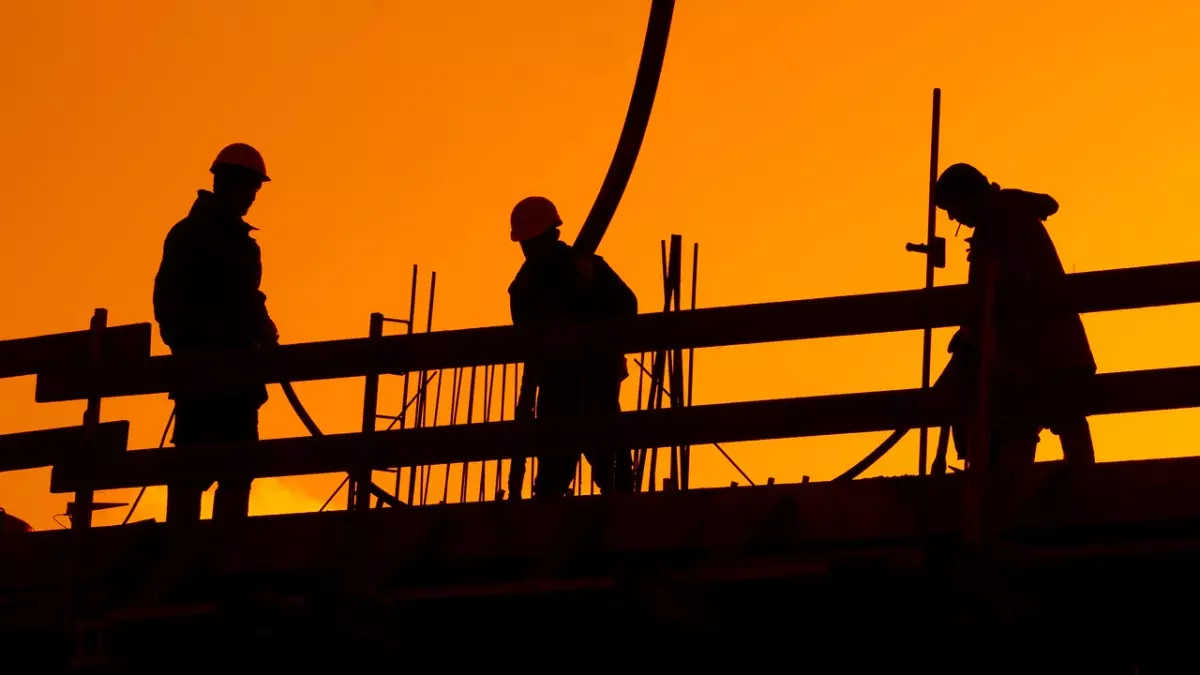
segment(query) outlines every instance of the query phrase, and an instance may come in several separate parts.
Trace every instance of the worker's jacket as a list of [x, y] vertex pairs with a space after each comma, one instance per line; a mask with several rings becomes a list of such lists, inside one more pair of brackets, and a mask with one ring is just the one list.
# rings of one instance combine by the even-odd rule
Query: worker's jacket
[[[249, 233], [254, 229], [241, 218], [220, 210], [213, 193], [201, 190], [187, 217], [172, 227], [165, 241], [162, 260], [155, 281], [153, 300], [155, 316], [162, 338], [175, 354], [210, 350], [243, 349], [261, 346], [271, 325], [265, 304], [265, 296], [259, 289], [262, 273], [260, 248]], [[220, 396], [260, 406], [266, 399], [265, 385], [256, 385], [229, 392], [221, 392]], [[179, 399], [177, 392], [172, 392], [172, 398]]]
[[[986, 222], [979, 224], [970, 242], [968, 283], [982, 294], [989, 264], [995, 267], [996, 284], [993, 316], [995, 335], [994, 363], [998, 370], [1015, 374], [1022, 379], [1039, 379], [1065, 373], [1095, 373], [1096, 366], [1084, 328], [1078, 313], [1066, 306], [1061, 290], [1066, 274], [1043, 221], [1058, 210], [1057, 202], [1051, 196], [1008, 189], [995, 192]], [[982, 317], [980, 313], [955, 339], [962, 344], [977, 347]]]
[[[593, 254], [580, 254], [564, 243], [559, 242], [550, 251], [524, 263], [509, 289], [511, 314], [514, 326], [547, 321], [583, 321], [638, 314], [637, 297], [601, 257]], [[617, 351], [585, 357], [572, 357], [539, 360], [526, 364], [526, 372], [538, 389], [537, 416], [574, 414], [612, 409], [618, 411], [620, 382], [626, 375], [623, 355]]]

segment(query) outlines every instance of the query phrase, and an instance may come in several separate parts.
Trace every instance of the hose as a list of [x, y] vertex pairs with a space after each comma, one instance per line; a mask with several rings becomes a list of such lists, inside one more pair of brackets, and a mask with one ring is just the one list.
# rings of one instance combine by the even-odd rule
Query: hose
[[[128, 524], [130, 520], [146, 491], [146, 487], [142, 485], [138, 494], [121, 524], [124, 525]], [[165, 442], [175, 416], [175, 407], [173, 406], [160, 440], [160, 444], [158, 448], [160, 450], [165, 447]]]
[[648, 124], [660, 78], [675, 4], [674, 0], [653, 0], [636, 78], [626, 117], [612, 161], [595, 201], [573, 245], [573, 249], [586, 253], [595, 253], [615, 213], [633, 171]]

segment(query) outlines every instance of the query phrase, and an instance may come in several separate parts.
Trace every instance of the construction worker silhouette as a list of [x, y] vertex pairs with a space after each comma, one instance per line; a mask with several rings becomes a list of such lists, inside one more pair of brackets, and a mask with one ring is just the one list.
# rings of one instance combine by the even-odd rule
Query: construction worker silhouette
[[[267, 311], [264, 294], [259, 290], [262, 273], [260, 248], [250, 234], [255, 229], [243, 220], [263, 183], [269, 181], [262, 156], [252, 146], [238, 143], [222, 148], [212, 165], [213, 191], [200, 190], [187, 216], [172, 228], [166, 238], [154, 290], [154, 310], [162, 338], [174, 354], [182, 355], [214, 350], [247, 349], [278, 344], [278, 332]], [[258, 440], [258, 409], [268, 399], [264, 384], [220, 391], [172, 391], [176, 411], [173, 443], [182, 448], [197, 444]], [[221, 519], [246, 517], [251, 480], [220, 479], [215, 497], [212, 517]], [[212, 484], [182, 482], [168, 486], [168, 521], [199, 519], [201, 493]]]
[[[586, 320], [637, 314], [637, 297], [598, 254], [581, 254], [560, 240], [561, 219], [554, 205], [543, 197], [528, 197], [517, 204], [510, 217], [512, 241], [519, 242], [526, 259], [509, 288], [511, 317], [515, 326], [552, 320]], [[615, 352], [567, 359], [548, 359], [525, 364], [516, 419], [552, 418], [619, 413], [621, 383], [628, 375], [623, 354]], [[632, 491], [632, 465], [628, 448], [605, 448], [585, 451], [595, 481], [602, 492]], [[540, 457], [534, 485], [534, 497], [561, 497], [569, 491], [580, 452], [556, 452]], [[510, 499], [519, 499], [525, 471], [524, 459], [512, 463], [508, 482]]]
[[[1041, 429], [1047, 428], [1060, 437], [1066, 462], [1075, 466], [1095, 463], [1089, 424], [1079, 405], [1081, 391], [1097, 369], [1080, 316], [1065, 306], [1056, 290], [1066, 274], [1043, 221], [1058, 211], [1058, 203], [1048, 195], [1001, 188], [969, 164], [956, 164], [943, 171], [936, 185], [936, 203], [954, 221], [974, 230], [969, 249], [969, 285], [982, 290], [990, 273], [995, 281], [993, 321], [994, 343], [992, 367], [989, 371], [990, 462], [994, 466], [1019, 468], [1033, 463]], [[962, 326], [951, 342], [952, 359], [943, 379], [977, 392], [982, 325], [978, 321]], [[971, 412], [964, 407], [955, 426], [955, 444], [960, 456], [964, 454], [965, 426]], [[1033, 412], [1019, 404], [1032, 398], [1034, 393], [1051, 394], [1037, 399], [1053, 401]], [[972, 396], [961, 396], [957, 400], [972, 401]]]

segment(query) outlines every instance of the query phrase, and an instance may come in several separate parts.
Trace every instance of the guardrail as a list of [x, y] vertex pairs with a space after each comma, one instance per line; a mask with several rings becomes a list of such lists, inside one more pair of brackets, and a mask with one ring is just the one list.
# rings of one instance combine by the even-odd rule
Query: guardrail
[[[37, 401], [89, 400], [97, 406], [101, 397], [162, 393], [172, 389], [207, 389], [247, 383], [331, 379], [505, 364], [543, 356], [617, 347], [626, 354], [901, 331], [961, 325], [982, 305], [966, 285], [929, 289], [651, 314], [611, 322], [546, 324], [533, 329], [498, 327], [291, 345], [258, 352], [241, 352], [193, 357], [148, 357], [139, 349], [117, 349], [80, 364], [80, 338], [38, 339], [76, 357], [53, 359], [54, 350], [43, 346], [37, 365]], [[213, 480], [231, 471], [255, 478], [512, 459], [539, 454], [566, 445], [579, 449], [591, 443], [619, 443], [627, 447], [653, 447], [890, 430], [942, 425], [948, 419], [948, 405], [933, 391], [916, 389], [630, 412], [578, 421], [489, 422], [459, 426], [343, 434], [206, 447], [183, 452], [173, 448], [82, 458], [79, 452], [45, 456], [53, 468], [52, 490], [64, 492], [164, 484], [182, 476]], [[1200, 302], [1200, 262], [1068, 275], [1062, 286], [1030, 293], [1010, 288], [997, 300], [1034, 306], [1056, 296], [1078, 312], [1096, 312]], [[1089, 415], [1200, 406], [1200, 368], [1101, 374], [1083, 397]], [[39, 439], [21, 441], [22, 467], [31, 463]], [[94, 431], [87, 447], [99, 447]]]
[[[108, 397], [163, 393], [175, 388], [211, 389], [243, 384], [292, 382], [526, 362], [530, 358], [615, 349], [628, 354], [674, 349], [704, 348], [916, 330], [962, 325], [978, 305], [972, 291], [964, 285], [918, 290], [647, 314], [620, 320], [592, 323], [552, 323], [536, 328], [496, 327], [287, 345], [262, 352], [235, 352], [186, 357], [158, 356], [139, 363], [102, 363], [97, 367], [39, 371], [36, 396], [39, 402], [80, 400], [89, 395]], [[1062, 289], [1040, 289], [1022, 301], [1035, 305], [1054, 292], [1061, 292], [1078, 312], [1096, 312], [1200, 302], [1200, 262], [1072, 274]]]

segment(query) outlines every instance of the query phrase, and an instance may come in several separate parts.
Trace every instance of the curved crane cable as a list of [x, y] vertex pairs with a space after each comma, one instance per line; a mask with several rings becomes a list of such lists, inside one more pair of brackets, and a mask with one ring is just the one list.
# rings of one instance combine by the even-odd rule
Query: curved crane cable
[[[146, 491], [146, 487], [142, 486], [121, 524], [124, 525], [128, 524], [131, 518], [143, 497]], [[159, 449], [163, 449], [169, 432], [176, 415], [175, 407], [173, 407], [163, 431], [160, 442]]]
[[[653, 0], [641, 57], [627, 114], [612, 161], [595, 201], [573, 245], [576, 250], [594, 253], [598, 247], [620, 202], [633, 170], [648, 124], [662, 70], [675, 2], [671, 0]], [[280, 383], [288, 402], [311, 435], [319, 437], [323, 434], [303, 405], [289, 382]]]
[[841, 475], [834, 479], [834, 481], [845, 481], [852, 480], [857, 477], [890, 451], [907, 433], [910, 429], [901, 429], [895, 431], [874, 450], [862, 460]]
[[312, 436], [323, 436], [323, 433], [309, 414], [298, 397], [290, 382], [282, 381], [280, 385], [289, 403], [304, 426]]
[[596, 251], [618, 207], [635, 165], [648, 124], [662, 70], [675, 2], [671, 0], [653, 0], [640, 61], [627, 114], [612, 161], [595, 201], [573, 245], [576, 250], [592, 254]]

